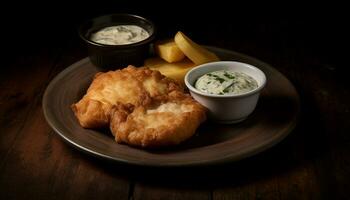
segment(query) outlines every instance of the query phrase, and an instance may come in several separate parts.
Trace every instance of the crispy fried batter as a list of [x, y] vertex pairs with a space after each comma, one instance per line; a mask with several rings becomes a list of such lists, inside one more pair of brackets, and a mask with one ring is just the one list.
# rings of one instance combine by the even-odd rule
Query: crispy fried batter
[[72, 105], [73, 110], [81, 125], [86, 128], [97, 128], [109, 126], [118, 143], [125, 143], [136, 146], [147, 147], [154, 147], [177, 144], [191, 137], [194, 133], [199, 124], [205, 120], [205, 109], [188, 95], [184, 93], [182, 87], [174, 81], [162, 75], [157, 71], [154, 71], [147, 68], [137, 68], [130, 66], [124, 69], [102, 73], [96, 75], [85, 96], [77, 103]]
[[[126, 143], [137, 146], [148, 147], [154, 147], [172, 145], [178, 144], [192, 136], [199, 125], [205, 119], [205, 115], [203, 107], [189, 97], [187, 96], [183, 96], [179, 99], [170, 99], [166, 102], [160, 103], [155, 106], [141, 106], [137, 107], [131, 112], [126, 111], [123, 109], [117, 109], [113, 112], [110, 125], [110, 129], [115, 135], [116, 141], [119, 143]], [[125, 113], [128, 113], [127, 117]]]
[[96, 74], [92, 83], [88, 89], [87, 94], [77, 103], [72, 105], [72, 108], [82, 127], [87, 128], [96, 128], [105, 127], [109, 125], [110, 112], [113, 106], [118, 103], [125, 104], [129, 103], [135, 106], [147, 105], [151, 103], [152, 98], [158, 99], [165, 95], [172, 90], [181, 90], [180, 86], [177, 85], [157, 72], [147, 69], [140, 69], [130, 66], [122, 70], [111, 71], [104, 73], [100, 73]]

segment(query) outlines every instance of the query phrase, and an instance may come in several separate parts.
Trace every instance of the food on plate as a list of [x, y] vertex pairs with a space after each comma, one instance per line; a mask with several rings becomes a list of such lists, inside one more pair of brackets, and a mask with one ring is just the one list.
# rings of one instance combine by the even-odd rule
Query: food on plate
[[183, 33], [179, 31], [175, 36], [174, 40], [176, 44], [183, 53], [192, 61], [197, 65], [209, 62], [218, 61], [219, 59], [216, 55], [198, 44], [194, 42], [184, 34]]
[[[138, 71], [133, 68], [129, 67], [123, 70], [111, 71], [104, 73], [97, 73], [95, 76], [93, 81], [87, 91], [86, 95], [77, 103], [72, 105], [73, 110], [78, 118], [81, 125], [85, 128], [98, 128], [108, 126], [109, 122], [110, 112], [113, 106], [118, 102], [125, 104], [129, 103], [137, 106], [145, 104], [149, 101], [141, 83], [134, 76], [145, 76], [139, 74], [144, 71]], [[154, 87], [153, 93], [158, 92], [155, 90], [162, 90], [162, 87]]]
[[252, 77], [244, 73], [230, 70], [217, 70], [219, 71], [210, 72], [205, 74], [198, 78], [195, 84], [195, 88], [203, 92], [211, 94], [225, 95], [228, 94], [240, 94], [248, 92], [257, 88], [258, 84], [256, 80]]
[[155, 46], [155, 51], [159, 57], [149, 58], [144, 61], [144, 65], [154, 70], [158, 70], [164, 75], [171, 78], [176, 80], [183, 84], [186, 73], [191, 69], [199, 64], [219, 60], [219, 58], [213, 53], [207, 50], [199, 45], [195, 43], [181, 32], [178, 32], [175, 37], [175, 41], [174, 39], [158, 41]]
[[180, 83], [184, 83], [184, 77], [187, 72], [195, 66], [195, 64], [187, 58], [186, 58], [181, 61], [173, 63], [169, 63], [162, 59], [158, 57], [154, 57], [152, 58], [146, 59], [144, 63], [144, 66], [151, 68], [150, 69], [159, 71], [162, 74], [168, 77], [176, 80], [180, 82]]
[[156, 42], [155, 47], [155, 51], [158, 56], [163, 59], [169, 63], [177, 62], [183, 60], [185, 57], [184, 53], [180, 50], [176, 44], [173, 39], [171, 40], [164, 40]]
[[112, 26], [106, 27], [92, 34], [90, 38], [91, 41], [101, 44], [110, 45], [122, 45], [136, 43], [141, 41], [147, 39], [150, 35], [146, 30], [141, 27], [134, 25], [120, 25], [116, 26]]
[[155, 147], [173, 145], [178, 144], [192, 136], [199, 125], [205, 118], [204, 109], [196, 102], [192, 99], [177, 92], [171, 93], [166, 101], [154, 101], [150, 105], [135, 107], [124, 106], [116, 107], [112, 114], [110, 126], [112, 132], [115, 136], [117, 143], [125, 143], [137, 146], [146, 147]]
[[143, 67], [139, 68], [129, 66], [121, 70], [111, 71], [104, 73], [98, 73], [89, 87], [85, 96], [78, 102], [71, 106], [82, 127], [87, 128], [96, 128], [109, 127], [117, 142], [140, 147], [157, 147], [171, 145], [176, 145], [192, 136], [197, 128], [206, 118], [205, 114], [206, 109], [194, 100], [189, 94], [185, 94], [182, 87], [175, 81], [160, 74], [160, 72]]

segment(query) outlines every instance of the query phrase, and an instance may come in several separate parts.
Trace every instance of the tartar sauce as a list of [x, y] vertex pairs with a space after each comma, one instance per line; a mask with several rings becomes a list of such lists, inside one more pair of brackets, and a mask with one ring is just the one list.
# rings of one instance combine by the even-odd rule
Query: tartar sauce
[[112, 26], [104, 28], [91, 35], [90, 39], [95, 42], [97, 43], [109, 45], [122, 45], [134, 43], [144, 40], [150, 36], [148, 32], [144, 29], [141, 27], [134, 25], [120, 25], [116, 26]]
[[239, 94], [248, 92], [258, 87], [257, 81], [250, 76], [242, 72], [238, 72], [227, 70], [221, 70], [217, 71], [211, 72], [202, 76], [197, 80], [194, 87], [203, 92], [211, 94], [225, 95], [226, 94]]

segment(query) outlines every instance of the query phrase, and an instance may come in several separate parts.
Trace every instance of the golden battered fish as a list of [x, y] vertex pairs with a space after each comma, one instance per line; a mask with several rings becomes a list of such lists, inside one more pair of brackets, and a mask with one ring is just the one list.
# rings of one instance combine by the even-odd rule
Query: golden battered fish
[[87, 128], [93, 128], [110, 127], [112, 133], [118, 143], [126, 143], [134, 146], [145, 147], [155, 147], [179, 144], [181, 142], [191, 137], [197, 128], [205, 119], [205, 108], [192, 99], [190, 95], [184, 93], [183, 89], [177, 82], [162, 75], [158, 71], [154, 71], [147, 68], [137, 68], [130, 66], [121, 70], [112, 71], [104, 73], [98, 73], [95, 77], [86, 94], [80, 101], [71, 106], [82, 127]]
[[86, 95], [77, 103], [72, 105], [72, 108], [82, 127], [87, 128], [94, 128], [107, 127], [109, 123], [110, 112], [113, 106], [118, 103], [126, 104], [129, 103], [135, 106], [145, 105], [149, 104], [152, 100], [151, 98], [158, 98], [161, 94], [165, 94], [170, 90], [181, 90], [180, 86], [179, 86], [165, 78], [160, 74], [147, 69], [140, 69], [130, 66], [122, 70], [111, 71], [104, 73], [100, 73], [96, 74], [92, 83], [88, 89]]

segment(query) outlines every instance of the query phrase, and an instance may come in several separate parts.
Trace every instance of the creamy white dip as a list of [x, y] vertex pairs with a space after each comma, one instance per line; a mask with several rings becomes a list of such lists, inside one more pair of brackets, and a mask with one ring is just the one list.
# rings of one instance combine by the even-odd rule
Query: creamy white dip
[[227, 70], [219, 70], [221, 71], [216, 71], [208, 73], [202, 76], [197, 80], [194, 87], [203, 92], [211, 94], [223, 95], [228, 94], [240, 94], [248, 92], [258, 87], [258, 84], [256, 80], [250, 76], [244, 73]]
[[94, 42], [102, 44], [111, 45], [122, 45], [135, 43], [144, 40], [150, 36], [148, 32], [144, 29], [141, 27], [134, 25], [120, 25], [116, 26], [112, 26], [104, 28], [91, 35], [90, 39]]

